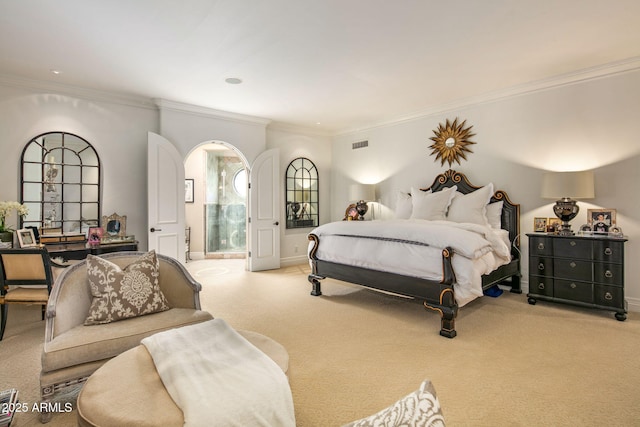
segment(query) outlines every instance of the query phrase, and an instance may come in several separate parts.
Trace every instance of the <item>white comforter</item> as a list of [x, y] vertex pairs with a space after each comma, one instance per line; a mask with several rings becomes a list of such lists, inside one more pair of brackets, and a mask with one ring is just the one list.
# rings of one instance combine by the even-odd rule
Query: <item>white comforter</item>
[[382, 221], [344, 221], [329, 223], [316, 228], [311, 232], [319, 237], [320, 244], [315, 255], [322, 260], [433, 280], [442, 280], [442, 249], [450, 246], [453, 250], [452, 264], [456, 278], [454, 286], [457, 303], [461, 306], [482, 295], [482, 281], [481, 276], [510, 261], [510, 249], [507, 231], [475, 224], [444, 221], [404, 220], [386, 220]]
[[155, 334], [142, 340], [152, 357], [158, 372], [167, 391], [184, 414], [185, 426], [204, 427], [213, 426], [295, 426], [295, 417], [292, 397], [287, 377], [275, 362], [231, 328], [221, 318]]

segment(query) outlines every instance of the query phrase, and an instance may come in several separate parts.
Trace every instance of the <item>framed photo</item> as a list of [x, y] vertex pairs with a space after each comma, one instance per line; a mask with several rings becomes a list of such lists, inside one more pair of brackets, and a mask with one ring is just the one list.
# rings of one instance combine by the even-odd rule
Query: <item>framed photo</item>
[[548, 218], [547, 227], [547, 231], [550, 232], [556, 232], [560, 230], [562, 223], [562, 221], [558, 218]]
[[359, 220], [359, 215], [357, 211], [356, 206], [355, 204], [350, 204], [345, 211], [345, 216], [342, 220], [349, 220], [347, 221], [355, 220]]
[[32, 229], [27, 229], [23, 229], [17, 230], [18, 241], [21, 248], [25, 247], [29, 247], [38, 246]]
[[194, 203], [194, 179], [185, 179], [185, 202], [188, 203]]
[[90, 227], [88, 231], [88, 235], [87, 239], [88, 243], [93, 245], [102, 243], [101, 242], [101, 240], [104, 234], [104, 229], [100, 227]]
[[593, 233], [608, 233], [611, 227], [616, 226], [616, 210], [608, 208], [601, 208], [599, 209], [588, 209], [587, 214], [587, 223], [591, 226]]
[[537, 232], [546, 232], [547, 224], [547, 218], [541, 217], [534, 217], [534, 231]]

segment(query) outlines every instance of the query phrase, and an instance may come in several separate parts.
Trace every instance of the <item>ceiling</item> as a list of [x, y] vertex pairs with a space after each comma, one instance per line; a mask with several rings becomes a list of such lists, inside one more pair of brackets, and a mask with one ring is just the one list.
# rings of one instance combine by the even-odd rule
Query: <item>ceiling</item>
[[[469, 99], [621, 61], [637, 60], [640, 53], [640, 0], [399, 0], [56, 0], [0, 0], [0, 75], [138, 97], [160, 99], [264, 118], [278, 122], [336, 133], [407, 118]], [[242, 84], [227, 84], [226, 78], [241, 78]]]

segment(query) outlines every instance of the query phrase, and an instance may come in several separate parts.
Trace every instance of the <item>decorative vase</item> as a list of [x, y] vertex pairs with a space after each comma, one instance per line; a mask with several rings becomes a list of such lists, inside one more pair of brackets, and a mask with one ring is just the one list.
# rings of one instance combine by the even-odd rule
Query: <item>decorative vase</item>
[[3, 242], [8, 242], [13, 243], [13, 232], [9, 231], [4, 231], [0, 232], [0, 241]]

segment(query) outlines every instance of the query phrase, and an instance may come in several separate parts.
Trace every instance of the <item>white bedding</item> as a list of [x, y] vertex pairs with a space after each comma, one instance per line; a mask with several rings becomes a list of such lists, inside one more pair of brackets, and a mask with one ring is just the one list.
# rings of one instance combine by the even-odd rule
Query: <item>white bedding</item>
[[461, 307], [482, 294], [482, 276], [511, 261], [508, 231], [475, 224], [445, 221], [401, 220], [365, 221], [341, 221], [322, 225], [311, 232], [319, 237], [320, 244], [315, 255], [321, 260], [432, 280], [442, 280], [442, 249], [450, 246], [453, 250], [452, 264], [456, 278], [454, 289], [457, 302]]
[[184, 414], [184, 425], [193, 427], [208, 426], [295, 426], [295, 417], [292, 397], [287, 377], [275, 362], [231, 328], [221, 318], [158, 333], [142, 340], [142, 344], [146, 346], [154, 361], [157, 370], [167, 391]]

